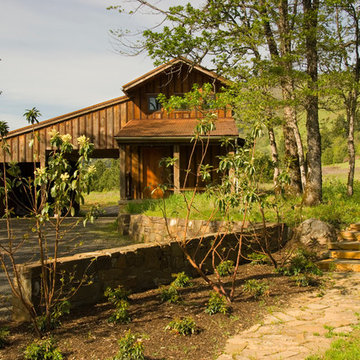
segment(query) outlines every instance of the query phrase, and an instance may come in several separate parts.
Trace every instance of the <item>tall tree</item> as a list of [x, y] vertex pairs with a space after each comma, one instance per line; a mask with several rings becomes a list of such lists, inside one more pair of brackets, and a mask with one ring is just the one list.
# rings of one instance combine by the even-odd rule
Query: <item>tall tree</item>
[[[305, 175], [306, 171], [301, 138], [297, 123], [295, 84], [300, 68], [293, 65], [304, 61], [302, 53], [297, 51], [299, 41], [304, 37], [308, 27], [316, 24], [310, 24], [308, 20], [301, 23], [302, 18], [308, 19], [304, 14], [306, 6], [301, 7], [297, 0], [262, 0], [258, 2], [251, 0], [208, 0], [205, 5], [196, 7], [190, 3], [184, 6], [177, 6], [164, 10], [158, 8], [152, 3], [142, 0], [134, 0], [141, 7], [146, 7], [163, 15], [161, 27], [142, 32], [143, 39], [136, 43], [139, 51], [145, 50], [160, 63], [178, 56], [185, 56], [198, 63], [205, 61], [206, 65], [213, 63], [217, 71], [228, 76], [236, 82], [244, 81], [244, 74], [247, 70], [246, 78], [256, 77], [267, 71], [277, 75], [277, 85], [282, 91], [282, 97], [284, 120], [283, 128], [287, 158], [290, 165], [293, 192], [300, 193], [306, 182]], [[113, 34], [120, 37], [122, 44], [126, 43], [121, 36], [124, 32], [114, 31]], [[312, 163], [321, 159], [310, 156]], [[317, 198], [321, 199], [321, 187]], [[130, 52], [134, 53], [133, 41]], [[312, 185], [313, 191], [319, 191]], [[314, 139], [312, 132], [309, 139]], [[317, 128], [313, 132], [318, 132]]]
[[318, 99], [318, 45], [317, 41], [318, 37], [318, 26], [319, 0], [302, 0], [304, 13], [303, 22], [303, 33], [305, 45], [306, 58], [307, 88], [308, 93], [305, 106], [306, 110], [306, 118], [307, 140], [308, 147], [307, 154], [307, 161], [308, 169], [306, 186], [303, 198], [303, 203], [310, 206], [318, 204], [322, 201], [322, 180], [321, 157], [321, 140], [319, 127], [318, 108], [319, 110]]
[[346, 114], [347, 130], [347, 141], [349, 165], [347, 185], [347, 192], [349, 196], [353, 195], [353, 188], [355, 169], [355, 154], [354, 135], [358, 105], [360, 78], [360, 58], [359, 54], [360, 36], [359, 19], [360, 21], [360, 4], [359, 0], [345, 0], [340, 2], [332, 0], [327, 1], [328, 11], [335, 15], [329, 23], [327, 28], [329, 36], [329, 41], [328, 56], [325, 63], [327, 72], [325, 76], [325, 82], [330, 91], [331, 96], [335, 101], [335, 110], [344, 109]]

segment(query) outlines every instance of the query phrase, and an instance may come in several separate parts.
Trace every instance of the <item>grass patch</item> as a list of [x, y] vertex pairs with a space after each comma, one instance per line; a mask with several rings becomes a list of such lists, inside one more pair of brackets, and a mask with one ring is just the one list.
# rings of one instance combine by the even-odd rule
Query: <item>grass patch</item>
[[324, 355], [313, 355], [306, 358], [306, 360], [356, 360], [360, 359], [360, 332], [355, 330], [348, 338], [342, 339], [337, 340], [332, 343], [330, 349], [326, 351]]
[[82, 206], [82, 210], [86, 210], [90, 208], [92, 206], [97, 204], [101, 206], [108, 206], [117, 205], [120, 199], [119, 190], [112, 190], [110, 191], [105, 191], [101, 192], [93, 191], [88, 194], [85, 194], [84, 197], [85, 204]]

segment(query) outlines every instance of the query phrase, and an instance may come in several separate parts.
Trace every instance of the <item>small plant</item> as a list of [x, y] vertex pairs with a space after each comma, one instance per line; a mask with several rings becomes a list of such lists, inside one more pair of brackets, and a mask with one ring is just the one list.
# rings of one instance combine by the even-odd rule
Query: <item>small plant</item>
[[290, 259], [289, 265], [284, 268], [279, 269], [279, 272], [287, 276], [292, 276], [300, 274], [306, 274], [304, 273], [311, 274], [321, 276], [322, 272], [316, 265], [313, 261], [315, 259], [313, 254], [308, 251], [304, 249], [298, 249], [296, 255]]
[[43, 340], [35, 340], [32, 344], [28, 345], [24, 353], [24, 359], [27, 360], [63, 360], [64, 358], [62, 354], [58, 348], [56, 348], [54, 340], [51, 338]]
[[8, 345], [8, 339], [7, 339], [10, 333], [8, 329], [3, 327], [1, 328], [0, 329], [0, 349], [1, 349]]
[[251, 264], [254, 265], [264, 265], [269, 263], [269, 259], [268, 259], [267, 255], [260, 253], [252, 252], [254, 253], [249, 254], [248, 257], [251, 260]]
[[160, 287], [160, 296], [161, 302], [178, 303], [179, 303], [181, 299], [179, 294], [177, 290], [174, 286], [170, 285], [169, 287], [163, 286]]
[[117, 288], [113, 289], [109, 287], [107, 287], [104, 293], [104, 295], [108, 300], [111, 303], [116, 306], [119, 301], [124, 300], [128, 301], [129, 299], [129, 292], [126, 290], [120, 285]]
[[37, 323], [39, 328], [41, 332], [52, 330], [62, 325], [61, 324], [60, 318], [70, 313], [70, 302], [68, 301], [64, 301], [57, 303], [54, 307], [50, 317], [48, 320], [45, 314], [41, 316], [37, 319]]
[[140, 337], [136, 334], [132, 334], [130, 330], [123, 337], [118, 340], [119, 350], [117, 354], [111, 360], [145, 360], [144, 353], [144, 347]]
[[166, 326], [165, 330], [171, 330], [171, 331], [184, 336], [188, 336], [193, 334], [197, 332], [197, 327], [195, 322], [192, 317], [186, 317], [182, 319], [176, 319], [172, 321]]
[[130, 322], [131, 322], [131, 317], [128, 310], [129, 304], [129, 302], [125, 300], [121, 300], [116, 304], [116, 308], [115, 310], [108, 320], [109, 322], [126, 324]]
[[253, 296], [255, 299], [269, 294], [269, 286], [266, 282], [254, 279], [251, 279], [246, 281], [245, 282], [243, 286], [243, 290]]
[[186, 272], [179, 272], [181, 273], [173, 274], [172, 273], [172, 277], [173, 277], [176, 279], [170, 284], [176, 288], [183, 288], [190, 287], [192, 286], [191, 279], [184, 273]]
[[292, 276], [292, 278], [295, 282], [297, 286], [301, 287], [314, 286], [319, 286], [320, 284], [320, 282], [318, 278], [311, 274], [305, 274], [300, 274]]
[[224, 260], [217, 265], [216, 269], [219, 275], [223, 277], [230, 275], [234, 272], [234, 262], [231, 260]]
[[205, 310], [206, 314], [213, 315], [217, 313], [227, 314], [228, 313], [230, 309], [225, 298], [225, 297], [214, 291], [211, 291], [209, 301]]

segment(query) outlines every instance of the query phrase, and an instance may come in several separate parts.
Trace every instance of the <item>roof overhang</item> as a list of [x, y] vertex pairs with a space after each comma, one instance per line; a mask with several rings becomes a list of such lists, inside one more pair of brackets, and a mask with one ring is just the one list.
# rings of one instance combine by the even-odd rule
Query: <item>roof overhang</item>
[[191, 61], [183, 57], [179, 57], [170, 61], [165, 64], [163, 64], [130, 82], [124, 85], [122, 89], [124, 93], [128, 93], [128, 91], [145, 82], [153, 78], [159, 74], [168, 70], [177, 65], [185, 64], [191, 68], [199, 71], [225, 84], [229, 83], [229, 80], [228, 80], [212, 71], [209, 70], [200, 65], [198, 65]]

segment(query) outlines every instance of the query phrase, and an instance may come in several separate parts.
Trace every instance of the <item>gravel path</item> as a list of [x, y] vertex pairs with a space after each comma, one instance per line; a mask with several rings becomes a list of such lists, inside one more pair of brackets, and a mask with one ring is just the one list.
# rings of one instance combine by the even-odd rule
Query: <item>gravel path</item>
[[303, 360], [310, 355], [327, 350], [336, 338], [336, 333], [350, 333], [353, 329], [352, 325], [359, 323], [360, 301], [360, 273], [335, 273], [333, 278], [334, 284], [322, 297], [318, 297], [319, 291], [302, 295], [294, 299], [290, 304], [288, 308], [274, 312], [266, 316], [263, 322], [237, 334], [229, 339], [224, 352], [217, 360], [282, 360], [286, 359], [297, 360]]

